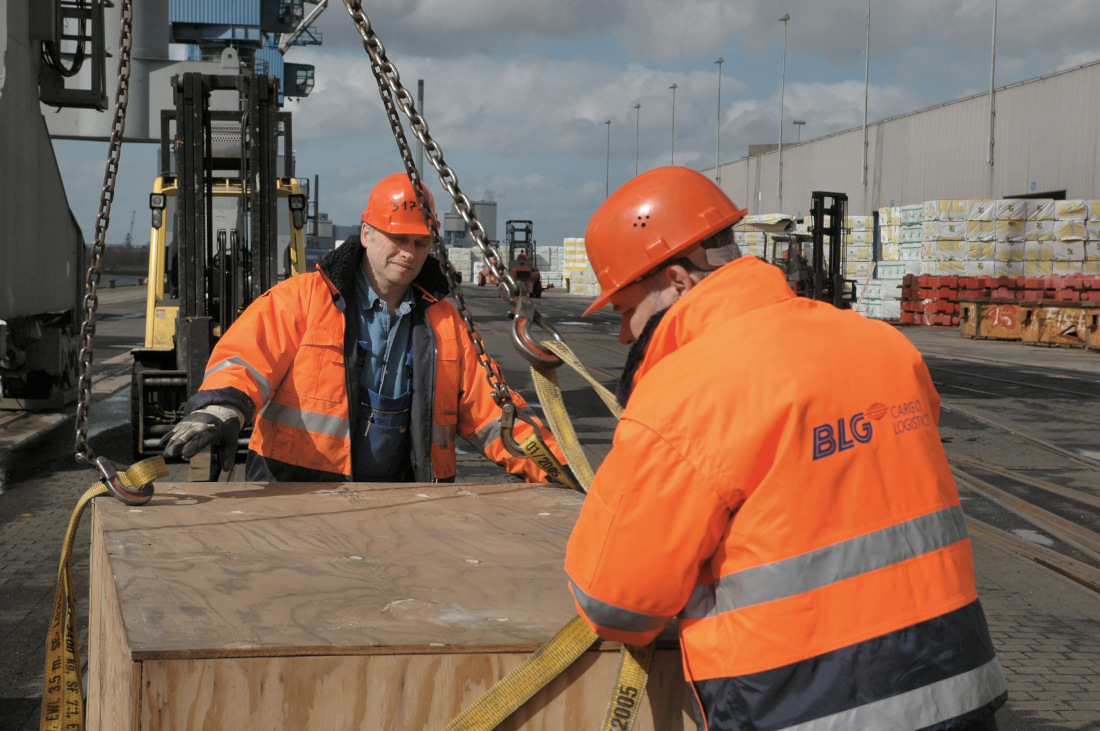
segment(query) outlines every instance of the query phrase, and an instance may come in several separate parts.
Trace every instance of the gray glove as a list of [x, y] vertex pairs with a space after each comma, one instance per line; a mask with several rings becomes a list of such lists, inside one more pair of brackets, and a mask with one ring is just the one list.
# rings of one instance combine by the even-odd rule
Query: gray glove
[[219, 459], [219, 466], [223, 469], [228, 469], [234, 462], [239, 436], [244, 420], [243, 414], [235, 408], [222, 405], [210, 405], [197, 410], [186, 417], [161, 439], [160, 444], [166, 458], [170, 459], [182, 456], [185, 460], [189, 460], [208, 446], [214, 446], [213, 456]]

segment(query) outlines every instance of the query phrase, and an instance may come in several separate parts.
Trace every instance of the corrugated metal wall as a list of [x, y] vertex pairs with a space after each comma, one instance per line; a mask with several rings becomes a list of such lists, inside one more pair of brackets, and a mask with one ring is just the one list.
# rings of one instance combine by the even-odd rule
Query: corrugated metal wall
[[255, 0], [175, 0], [171, 3], [170, 21], [174, 23], [191, 23], [236, 26], [260, 26], [261, 5]]
[[[721, 165], [721, 187], [740, 205], [747, 205], [751, 213], [808, 214], [811, 194], [814, 189], [848, 194], [851, 215], [868, 215], [883, 206], [912, 204], [935, 199], [1003, 198], [1026, 194], [1065, 190], [1067, 199], [1100, 199], [1100, 61], [1081, 67], [995, 90], [994, 165], [988, 165], [989, 97], [986, 93], [868, 125], [868, 171], [866, 188], [861, 181], [863, 129], [858, 128], [801, 144], [784, 146], [782, 203], [778, 192], [778, 151]], [[714, 168], [702, 172], [714, 178]]]

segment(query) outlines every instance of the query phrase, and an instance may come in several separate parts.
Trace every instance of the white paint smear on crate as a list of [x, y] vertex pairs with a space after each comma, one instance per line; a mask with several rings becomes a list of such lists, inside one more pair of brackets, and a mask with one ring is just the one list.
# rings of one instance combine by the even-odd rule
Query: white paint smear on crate
[[1050, 547], [1055, 544], [1050, 538], [1036, 531], [1029, 529], [1016, 529], [1011, 532], [1023, 539], [1036, 544]]

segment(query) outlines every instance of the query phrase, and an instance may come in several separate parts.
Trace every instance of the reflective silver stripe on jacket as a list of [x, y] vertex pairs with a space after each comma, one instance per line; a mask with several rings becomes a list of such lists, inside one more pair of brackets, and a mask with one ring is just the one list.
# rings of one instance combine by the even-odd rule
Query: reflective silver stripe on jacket
[[799, 595], [824, 586], [892, 565], [945, 547], [967, 538], [964, 511], [957, 505], [901, 523], [787, 559], [743, 570], [721, 577], [712, 584], [696, 586], [682, 613], [683, 617], [695, 619], [708, 617], [762, 603]]
[[454, 444], [456, 437], [456, 425], [439, 425], [433, 424], [432, 429], [432, 445], [444, 448], [451, 448]]
[[935, 683], [835, 714], [788, 727], [785, 731], [848, 731], [852, 729], [911, 729], [928, 727], [976, 710], [991, 702], [1006, 691], [1006, 684], [1000, 662], [995, 658], [978, 668]]
[[501, 437], [501, 423], [499, 418], [493, 420], [469, 439], [472, 445], [480, 452], [484, 452], [486, 446]]
[[262, 401], [266, 403], [269, 401], [271, 394], [271, 387], [269, 382], [258, 370], [241, 358], [237, 357], [231, 357], [220, 362], [204, 373], [204, 381], [214, 373], [222, 369], [235, 365], [239, 365], [245, 367], [253, 376], [261, 391]]
[[335, 437], [350, 438], [350, 432], [349, 421], [345, 418], [306, 411], [283, 405], [270, 401], [261, 412], [261, 417], [271, 422], [304, 430], [311, 432]]
[[636, 612], [618, 607], [598, 600], [585, 593], [576, 583], [570, 580], [574, 595], [583, 611], [588, 618], [600, 626], [630, 632], [645, 632], [662, 629], [672, 617], [649, 615]]

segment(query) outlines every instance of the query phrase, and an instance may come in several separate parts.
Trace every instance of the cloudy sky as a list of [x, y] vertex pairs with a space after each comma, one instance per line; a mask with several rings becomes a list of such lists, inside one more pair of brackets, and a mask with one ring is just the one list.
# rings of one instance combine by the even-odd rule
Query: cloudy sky
[[[531, 219], [540, 246], [583, 235], [587, 220], [606, 195], [635, 174], [671, 162], [699, 169], [713, 167], [717, 148], [723, 163], [745, 157], [749, 145], [778, 142], [784, 24], [777, 19], [787, 12], [784, 145], [862, 125], [867, 1], [854, 0], [376, 0], [363, 5], [401, 79], [415, 97], [418, 78], [425, 80], [424, 116], [462, 190], [472, 200], [496, 200], [500, 236], [506, 219]], [[324, 45], [291, 48], [286, 61], [316, 65], [316, 86], [311, 96], [291, 104], [299, 176], [320, 176], [321, 207], [337, 224], [355, 224], [375, 180], [402, 167], [360, 39], [342, 0], [332, 0], [315, 27], [323, 32]], [[871, 0], [869, 118], [871, 122], [988, 90], [995, 0]], [[1100, 0], [1062, 0], [1058, 3], [1000, 0], [997, 4], [996, 87], [1099, 59]], [[132, 208], [144, 213], [154, 158], [151, 144], [125, 150], [108, 243], [124, 239]], [[102, 181], [106, 145], [69, 142], [58, 145], [62, 172], [73, 181]], [[98, 204], [98, 183], [71, 186], [69, 200], [90, 241]], [[425, 172], [440, 210], [451, 206], [433, 169]], [[723, 58], [719, 106], [719, 57]]]

